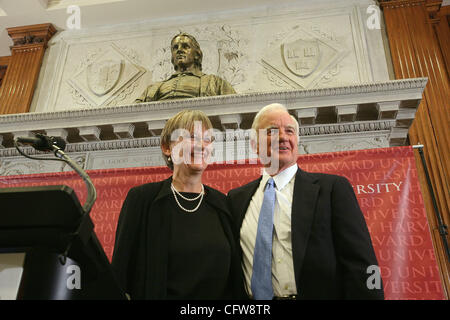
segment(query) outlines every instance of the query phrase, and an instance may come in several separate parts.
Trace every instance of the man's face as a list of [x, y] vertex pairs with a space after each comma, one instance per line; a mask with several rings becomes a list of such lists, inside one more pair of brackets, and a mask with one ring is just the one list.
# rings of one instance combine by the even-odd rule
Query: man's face
[[276, 109], [264, 113], [261, 117], [259, 125], [259, 136], [257, 144], [257, 152], [262, 161], [266, 155], [270, 159], [270, 163], [264, 161], [266, 168], [270, 166], [270, 174], [275, 174], [287, 168], [296, 163], [298, 155], [298, 135], [296, 129], [296, 125], [294, 120], [289, 113], [283, 110]]
[[174, 39], [171, 47], [172, 57], [172, 61], [175, 67], [179, 67], [181, 69], [186, 69], [194, 65], [196, 51], [192, 43], [191, 39], [185, 36], [179, 36]]

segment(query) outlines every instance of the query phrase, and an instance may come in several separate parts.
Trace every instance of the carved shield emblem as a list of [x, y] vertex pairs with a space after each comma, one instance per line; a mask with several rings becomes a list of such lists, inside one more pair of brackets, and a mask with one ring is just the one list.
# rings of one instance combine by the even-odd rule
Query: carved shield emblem
[[281, 45], [281, 54], [285, 65], [291, 73], [295, 75], [303, 78], [307, 77], [313, 73], [318, 67], [320, 63], [321, 57], [321, 53], [318, 42], [317, 40], [306, 40], [298, 39], [298, 40], [288, 43]]
[[123, 67], [123, 60], [105, 60], [97, 63], [93, 63], [87, 67], [87, 83], [89, 88], [92, 92], [98, 96], [102, 96], [108, 93], [115, 87], [118, 82], [120, 78]]

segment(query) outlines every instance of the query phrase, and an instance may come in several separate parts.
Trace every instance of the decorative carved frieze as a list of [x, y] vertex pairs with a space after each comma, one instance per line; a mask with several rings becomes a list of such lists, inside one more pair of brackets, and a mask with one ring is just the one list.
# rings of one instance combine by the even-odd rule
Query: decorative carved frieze
[[98, 106], [109, 105], [114, 100], [118, 98], [127, 88], [131, 86], [146, 72], [144, 68], [135, 63], [127, 54], [123, 53], [118, 46], [113, 43], [104, 50], [90, 53], [90, 58], [85, 60], [78, 72], [68, 79], [68, 84], [73, 88], [72, 92], [75, 100], [80, 99], [84, 101], [90, 106]]
[[298, 25], [293, 26], [290, 31], [280, 39], [276, 39], [271, 43], [270, 48], [261, 60], [262, 64], [267, 71], [266, 75], [271, 74], [289, 84], [294, 88], [311, 88], [325, 77], [335, 76], [339, 71], [338, 63], [348, 54], [348, 50], [337, 38], [334, 32], [330, 30], [324, 30], [319, 24], [309, 24], [304, 22], [302, 26]]
[[301, 126], [299, 130], [300, 137], [305, 136], [334, 135], [343, 134], [356, 134], [362, 132], [371, 132], [378, 131], [389, 130], [395, 126], [395, 120], [391, 120], [389, 121], [369, 121], [358, 123], [344, 123], [321, 125], [305, 126]]

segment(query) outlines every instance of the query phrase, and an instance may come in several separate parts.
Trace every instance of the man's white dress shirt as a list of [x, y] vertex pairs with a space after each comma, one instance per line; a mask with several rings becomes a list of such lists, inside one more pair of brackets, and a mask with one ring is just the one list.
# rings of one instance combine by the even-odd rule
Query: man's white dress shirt
[[[291, 216], [295, 176], [298, 168], [297, 164], [295, 164], [272, 177], [275, 181], [276, 197], [274, 212], [274, 226], [272, 250], [272, 283], [275, 296], [283, 296], [297, 294], [293, 263], [291, 233]], [[251, 297], [251, 281], [253, 265], [253, 257], [258, 224], [258, 220], [264, 196], [265, 185], [271, 176], [264, 171], [260, 184], [251, 200], [241, 227], [240, 234], [240, 242], [243, 254], [243, 262], [242, 262], [247, 290]]]

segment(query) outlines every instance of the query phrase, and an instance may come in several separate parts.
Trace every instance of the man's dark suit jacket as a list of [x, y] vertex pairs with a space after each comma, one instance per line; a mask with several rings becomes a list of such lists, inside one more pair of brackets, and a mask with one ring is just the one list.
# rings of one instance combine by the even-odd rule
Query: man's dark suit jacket
[[[296, 174], [293, 195], [291, 222], [292, 247], [295, 278], [299, 299], [384, 299], [383, 289], [367, 289], [367, 280], [373, 273], [367, 273], [367, 268], [371, 265], [378, 265], [366, 223], [353, 190], [347, 179], [334, 175], [315, 173], [309, 173], [298, 169]], [[260, 183], [261, 177], [253, 182], [230, 191], [228, 195], [228, 202], [236, 224], [235, 237], [239, 244], [240, 229], [250, 202]], [[240, 249], [241, 261], [243, 251]]]

